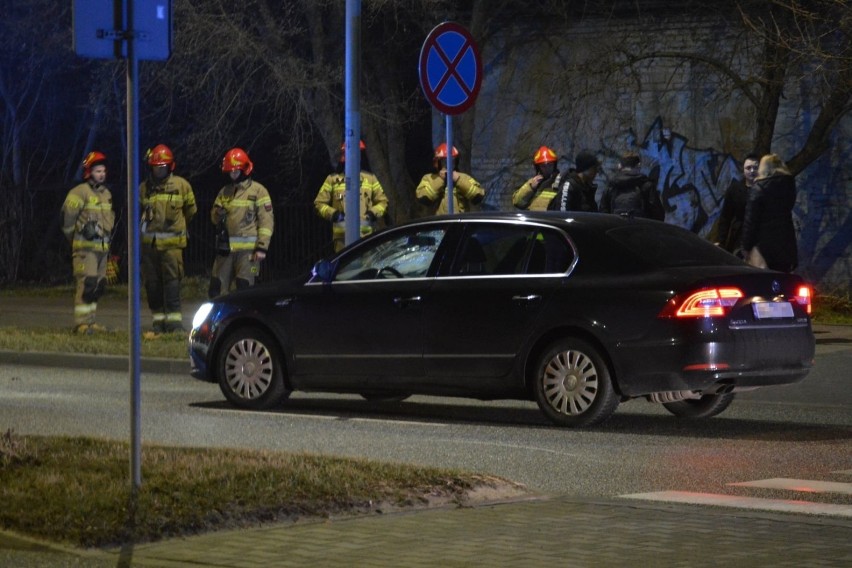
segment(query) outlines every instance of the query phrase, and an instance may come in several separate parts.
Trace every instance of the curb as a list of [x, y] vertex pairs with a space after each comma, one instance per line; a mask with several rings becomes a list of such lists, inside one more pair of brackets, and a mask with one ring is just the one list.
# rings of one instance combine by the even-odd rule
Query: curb
[[[128, 356], [61, 353], [49, 352], [27, 352], [5, 351], [0, 350], [0, 363], [36, 366], [61, 367], [77, 369], [88, 369], [114, 371], [129, 371], [129, 363]], [[188, 374], [190, 369], [189, 359], [147, 358], [141, 358], [141, 372], [160, 374]]]

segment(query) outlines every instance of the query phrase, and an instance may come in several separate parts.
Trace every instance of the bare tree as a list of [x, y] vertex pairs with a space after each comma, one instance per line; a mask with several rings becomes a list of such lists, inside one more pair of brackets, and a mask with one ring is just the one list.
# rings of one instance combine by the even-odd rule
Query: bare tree
[[[792, 83], [806, 76], [812, 88], [812, 106], [820, 110], [800, 148], [787, 161], [794, 174], [802, 171], [828, 149], [830, 136], [837, 123], [852, 110], [852, 11], [847, 0], [739, 0], [714, 6], [715, 17], [721, 18], [728, 13], [737, 15], [740, 22], [730, 21], [714, 51], [658, 49], [653, 41], [622, 43], [616, 48], [619, 53], [609, 71], [640, 66], [649, 61], [666, 59], [704, 68], [732, 93], [736, 92], [753, 107], [754, 133], [752, 148], [759, 153], [768, 153], [775, 138], [782, 99]], [[700, 14], [707, 11], [705, 6], [699, 6]]]

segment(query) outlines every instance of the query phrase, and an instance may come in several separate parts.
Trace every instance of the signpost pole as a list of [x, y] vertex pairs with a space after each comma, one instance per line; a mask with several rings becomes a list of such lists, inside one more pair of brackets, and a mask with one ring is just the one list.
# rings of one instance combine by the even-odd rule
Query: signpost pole
[[445, 115], [446, 121], [446, 135], [447, 157], [447, 169], [446, 190], [447, 208], [448, 214], [454, 214], [454, 188], [453, 175], [454, 167], [452, 151], [453, 147], [452, 116], [448, 114]]
[[345, 244], [348, 245], [360, 239], [360, 106], [359, 102], [360, 72], [360, 30], [361, 0], [346, 0], [345, 90], [345, 134], [344, 138], [345, 166], [345, 187], [344, 210]]
[[128, 285], [130, 356], [129, 366], [131, 386], [131, 459], [130, 468], [132, 489], [137, 490], [141, 487], [141, 348], [140, 281], [139, 273], [140, 259], [139, 227], [138, 222], [139, 216], [138, 125], [138, 62], [136, 46], [137, 42], [134, 36], [134, 19], [133, 0], [126, 0], [126, 7], [127, 73], [127, 156], [128, 170], [127, 203], [128, 210], [127, 227], [127, 238], [130, 260], [128, 267]]

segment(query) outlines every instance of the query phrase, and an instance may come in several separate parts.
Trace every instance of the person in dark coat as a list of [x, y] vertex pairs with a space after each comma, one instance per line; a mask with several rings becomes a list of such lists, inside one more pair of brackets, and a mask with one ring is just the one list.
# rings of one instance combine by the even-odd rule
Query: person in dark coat
[[628, 152], [621, 157], [618, 171], [608, 185], [601, 199], [600, 206], [600, 212], [654, 219], [661, 221], [665, 218], [664, 209], [654, 183], [644, 174], [640, 170], [641, 159], [638, 153]]
[[547, 210], [566, 211], [575, 211], [598, 212], [598, 207], [595, 199], [597, 187], [593, 182], [598, 172], [600, 165], [595, 155], [587, 151], [583, 151], [576, 155], [575, 168], [568, 173], [560, 183], [555, 196], [548, 205]]
[[742, 247], [750, 264], [784, 272], [792, 272], [798, 264], [796, 235], [792, 217], [792, 212], [796, 199], [796, 189], [795, 180], [780, 157], [775, 154], [767, 154], [761, 159], [755, 186], [749, 195], [744, 215], [742, 238]]
[[729, 252], [742, 256], [741, 245], [742, 226], [746, 207], [750, 191], [753, 187], [758, 174], [760, 156], [750, 152], [743, 161], [743, 178], [732, 180], [725, 194], [722, 209], [720, 213], [717, 230], [717, 244]]

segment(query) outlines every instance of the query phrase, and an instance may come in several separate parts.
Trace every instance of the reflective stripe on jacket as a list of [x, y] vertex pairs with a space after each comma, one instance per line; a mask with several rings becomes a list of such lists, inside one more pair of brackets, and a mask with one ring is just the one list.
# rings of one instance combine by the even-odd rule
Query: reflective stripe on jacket
[[[485, 191], [477, 181], [469, 175], [457, 171], [459, 178], [453, 185], [454, 213], [465, 213], [473, 210], [475, 205], [481, 202], [485, 195]], [[438, 173], [434, 172], [424, 175], [416, 190], [416, 198], [420, 201], [427, 201], [434, 210], [432, 214], [446, 214], [448, 210], [446, 194], [446, 181]]]
[[513, 193], [512, 200], [513, 205], [519, 209], [535, 211], [544, 211], [556, 195], [556, 192], [553, 187], [539, 188], [539, 192], [532, 188], [531, 182], [536, 178], [531, 178]]
[[141, 236], [143, 244], [154, 244], [158, 250], [177, 248], [185, 248], [187, 244], [187, 224], [198, 211], [193, 191], [188, 181], [181, 177], [171, 174], [157, 184], [150, 179], [143, 182], [140, 186], [140, 202], [142, 214]]
[[230, 249], [234, 251], [249, 250], [268, 250], [274, 227], [274, 221], [272, 201], [266, 188], [261, 184], [249, 178], [237, 184], [229, 184], [221, 189], [214, 202], [211, 212], [211, 221], [217, 226], [224, 215], [229, 236]]
[[[114, 227], [115, 215], [112, 206], [111, 191], [104, 185], [93, 186], [90, 182], [86, 181], [72, 188], [67, 195], [62, 208], [62, 225], [61, 230], [72, 245], [72, 251], [84, 250], [105, 251], [109, 250], [111, 233]], [[88, 238], [83, 235], [83, 228], [90, 222], [94, 228], [94, 236]]]

